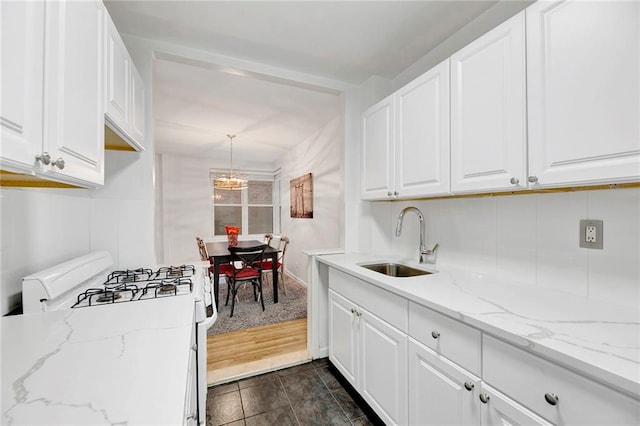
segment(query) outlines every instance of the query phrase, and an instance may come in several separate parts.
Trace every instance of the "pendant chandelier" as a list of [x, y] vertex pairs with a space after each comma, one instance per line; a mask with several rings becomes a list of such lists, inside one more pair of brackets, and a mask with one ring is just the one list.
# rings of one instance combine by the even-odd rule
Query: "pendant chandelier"
[[237, 174], [233, 173], [233, 155], [232, 142], [236, 135], [228, 134], [227, 137], [229, 138], [230, 146], [230, 166], [228, 174], [216, 175], [214, 179], [214, 188], [221, 190], [239, 190], [247, 188], [247, 177]]

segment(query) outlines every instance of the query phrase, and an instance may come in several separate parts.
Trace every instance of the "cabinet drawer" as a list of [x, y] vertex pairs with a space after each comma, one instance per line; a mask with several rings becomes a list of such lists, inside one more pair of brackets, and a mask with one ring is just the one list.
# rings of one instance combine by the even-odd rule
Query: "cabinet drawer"
[[330, 267], [329, 272], [329, 288], [333, 290], [377, 316], [407, 334], [408, 327], [407, 310], [407, 300], [383, 289], [335, 269]]
[[446, 316], [417, 304], [409, 302], [409, 335], [433, 350], [437, 352], [471, 372], [479, 376], [481, 361], [480, 353], [481, 347], [481, 334], [479, 330], [474, 329]]
[[[491, 385], [543, 417], [557, 425], [587, 424], [608, 425], [637, 425], [640, 418], [640, 402], [632, 399], [609, 388], [511, 345], [485, 335], [483, 342], [483, 379]], [[558, 397], [556, 405], [552, 405], [546, 398], [552, 394]]]

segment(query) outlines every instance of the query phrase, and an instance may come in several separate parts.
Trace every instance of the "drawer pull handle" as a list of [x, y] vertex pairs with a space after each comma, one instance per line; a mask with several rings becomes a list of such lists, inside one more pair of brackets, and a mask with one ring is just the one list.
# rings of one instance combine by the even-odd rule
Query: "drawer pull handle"
[[480, 401], [485, 404], [487, 404], [490, 398], [489, 395], [485, 394], [480, 394], [479, 397]]
[[440, 332], [436, 331], [432, 331], [432, 333], [431, 334], [434, 339], [438, 339], [440, 336]]
[[551, 393], [547, 393], [546, 392], [545, 397], [546, 402], [553, 406], [557, 405], [559, 400], [559, 397], [555, 394]]
[[470, 382], [465, 382], [464, 385], [465, 389], [469, 391], [472, 391], [474, 388], [474, 383]]

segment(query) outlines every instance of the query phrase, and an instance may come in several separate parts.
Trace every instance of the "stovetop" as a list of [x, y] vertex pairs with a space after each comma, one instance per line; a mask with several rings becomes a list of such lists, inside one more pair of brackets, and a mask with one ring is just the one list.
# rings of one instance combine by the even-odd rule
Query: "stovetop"
[[182, 265], [161, 267], [156, 270], [145, 268], [134, 269], [111, 272], [101, 286], [89, 288], [77, 295], [77, 299], [71, 308], [85, 307], [169, 297], [190, 294], [193, 290], [196, 268], [192, 265]]

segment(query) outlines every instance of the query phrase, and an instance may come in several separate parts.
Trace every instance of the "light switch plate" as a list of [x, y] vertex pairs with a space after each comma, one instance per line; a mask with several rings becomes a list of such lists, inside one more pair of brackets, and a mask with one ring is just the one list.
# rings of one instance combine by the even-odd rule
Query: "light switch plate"
[[598, 249], [603, 249], [603, 220], [580, 220], [580, 229], [579, 236], [580, 234], [579, 246], [583, 248]]

